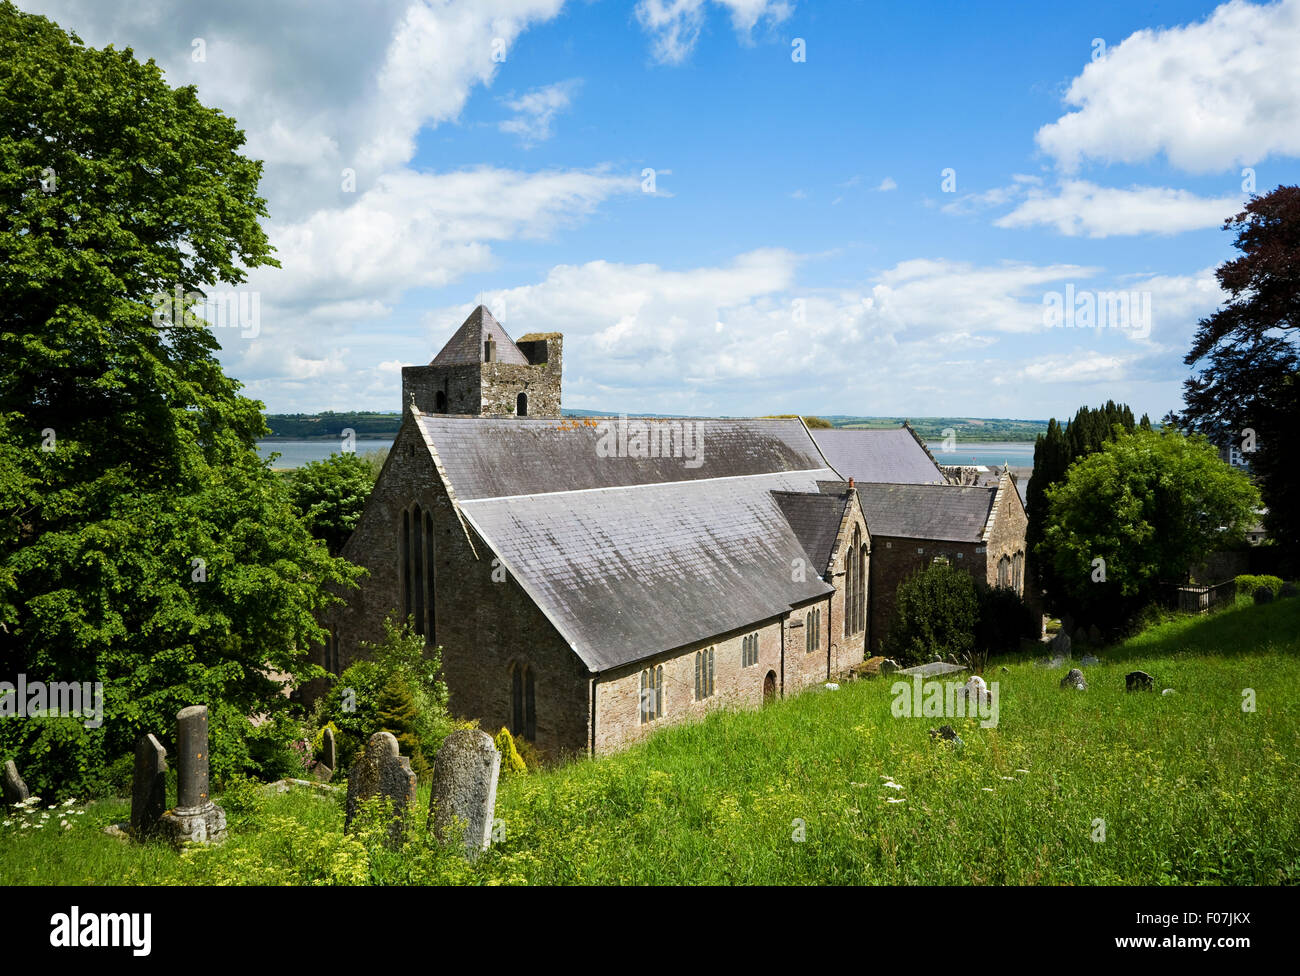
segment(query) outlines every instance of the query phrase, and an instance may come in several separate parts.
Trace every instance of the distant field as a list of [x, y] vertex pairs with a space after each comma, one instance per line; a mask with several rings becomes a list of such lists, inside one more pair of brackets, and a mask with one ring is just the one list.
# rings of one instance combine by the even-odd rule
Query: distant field
[[[907, 419], [916, 431], [926, 440], [943, 440], [945, 430], [952, 429], [959, 441], [1007, 442], [1032, 441], [1047, 428], [1046, 421], [980, 418], [918, 417], [868, 417], [841, 415], [820, 415], [838, 428], [894, 428]], [[336, 440], [345, 428], [353, 428], [358, 438], [393, 438], [400, 427], [401, 415], [397, 413], [369, 412], [324, 412], [316, 414], [265, 414], [271, 433], [265, 440]], [[564, 409], [564, 416], [617, 416], [617, 412], [571, 409]], [[649, 414], [631, 414], [628, 416], [670, 416]]]
[[[758, 710], [716, 712], [699, 722], [665, 729], [627, 753], [503, 780], [496, 809], [505, 838], [474, 864], [431, 845], [419, 814], [409, 848], [389, 854], [377, 843], [378, 833], [342, 835], [342, 806], [300, 792], [261, 798], [245, 784], [218, 796], [230, 815], [231, 837], [223, 847], [177, 855], [159, 845], [124, 845], [100, 830], [129, 813], [125, 799], [92, 804], [83, 815], [45, 809], [45, 827], [0, 826], [0, 884], [930, 884], [1294, 884], [1300, 881], [1300, 814], [1294, 791], [1300, 776], [1300, 598], [1263, 606], [1245, 605], [1206, 618], [1174, 617], [1121, 645], [1099, 651], [1102, 663], [1083, 666], [1089, 688], [1082, 693], [1057, 687], [1065, 669], [1024, 662], [991, 665], [985, 676], [1000, 687], [999, 723], [984, 729], [976, 719], [894, 718], [889, 679], [855, 682], [835, 691], [805, 693]], [[1140, 667], [1172, 693], [1124, 691], [1124, 674]], [[926, 729], [948, 721], [965, 740], [962, 752], [930, 739]], [[427, 810], [429, 787], [421, 786], [419, 810]]]

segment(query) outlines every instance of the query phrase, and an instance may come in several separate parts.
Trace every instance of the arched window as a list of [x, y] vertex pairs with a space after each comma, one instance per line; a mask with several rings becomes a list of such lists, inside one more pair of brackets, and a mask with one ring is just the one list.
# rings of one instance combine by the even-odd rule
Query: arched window
[[1023, 581], [1024, 552], [1017, 552], [1014, 557], [1012, 565], [1012, 587], [1018, 593], [1022, 593]]
[[511, 680], [512, 700], [512, 710], [511, 731], [513, 735], [521, 736], [533, 741], [536, 734], [535, 705], [535, 684], [533, 671], [529, 665], [516, 663], [512, 668]]
[[857, 592], [858, 596], [856, 631], [862, 633], [865, 629], [865, 614], [867, 598], [867, 585], [868, 551], [867, 546], [864, 542], [859, 545], [857, 562], [858, 580]]
[[403, 596], [403, 618], [413, 617], [415, 633], [425, 636], [427, 643], [435, 643], [434, 619], [435, 566], [433, 536], [433, 521], [431, 513], [417, 503], [402, 512], [399, 546], [400, 572]]
[[999, 587], [1009, 587], [1011, 584], [1011, 558], [1004, 554], [999, 560], [997, 566], [997, 583]]
[[517, 395], [516, 404], [516, 416], [521, 417], [526, 417], [528, 413], [528, 398], [526, 392], [522, 392]]
[[862, 630], [865, 622], [865, 585], [866, 545], [862, 541], [860, 527], [855, 526], [851, 544], [846, 554], [845, 567], [844, 635], [848, 636]]
[[821, 612], [818, 608], [809, 611], [806, 615], [805, 622], [805, 648], [807, 653], [811, 653], [820, 647], [820, 628]]
[[643, 670], [640, 675], [640, 695], [639, 699], [640, 719], [641, 724], [646, 724], [664, 716], [663, 676], [663, 667], [660, 665]]
[[445, 392], [438, 390], [435, 396], [435, 412], [441, 414], [446, 414], [448, 410], [448, 402]]
[[758, 634], [756, 633], [744, 637], [742, 643], [742, 667], [754, 665], [758, 663]]
[[328, 633], [325, 646], [324, 663], [325, 670], [336, 676], [340, 674], [340, 663], [339, 641], [336, 627], [331, 626]]
[[714, 693], [714, 673], [715, 649], [711, 647], [696, 653], [695, 658], [695, 697], [696, 701], [711, 697]]

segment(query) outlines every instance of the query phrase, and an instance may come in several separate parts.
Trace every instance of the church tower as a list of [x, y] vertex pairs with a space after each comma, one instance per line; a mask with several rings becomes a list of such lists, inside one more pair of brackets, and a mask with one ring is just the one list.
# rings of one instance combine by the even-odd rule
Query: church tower
[[470, 416], [560, 418], [562, 341], [561, 333], [531, 333], [514, 342], [485, 306], [479, 304], [428, 365], [402, 368], [402, 410], [413, 403], [421, 412]]

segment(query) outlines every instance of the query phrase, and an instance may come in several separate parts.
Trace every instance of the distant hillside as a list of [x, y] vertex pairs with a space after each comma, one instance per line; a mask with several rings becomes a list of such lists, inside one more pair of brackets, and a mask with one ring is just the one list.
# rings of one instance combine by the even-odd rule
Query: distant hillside
[[[896, 427], [906, 419], [925, 440], [942, 440], [945, 429], [952, 428], [961, 442], [1020, 441], [1031, 442], [1046, 429], [1046, 421], [957, 417], [872, 417], [841, 415], [820, 415], [836, 428], [875, 428]], [[266, 414], [266, 420], [271, 432], [267, 440], [322, 440], [337, 439], [344, 428], [353, 428], [358, 439], [392, 439], [399, 430], [401, 419], [400, 413], [372, 412], [337, 412], [327, 411], [314, 414]], [[618, 416], [617, 412], [579, 409], [563, 409], [563, 415], [577, 417]], [[666, 417], [675, 415], [635, 413], [631, 417], [661, 416]]]

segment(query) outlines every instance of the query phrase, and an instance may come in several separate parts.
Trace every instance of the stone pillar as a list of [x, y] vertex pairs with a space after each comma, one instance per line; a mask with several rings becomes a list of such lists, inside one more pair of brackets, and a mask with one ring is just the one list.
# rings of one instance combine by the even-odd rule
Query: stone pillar
[[179, 846], [191, 843], [218, 843], [225, 839], [226, 821], [224, 811], [209, 798], [208, 714], [206, 706], [188, 706], [177, 714], [177, 731], [178, 805], [164, 814], [159, 823], [162, 832]]

